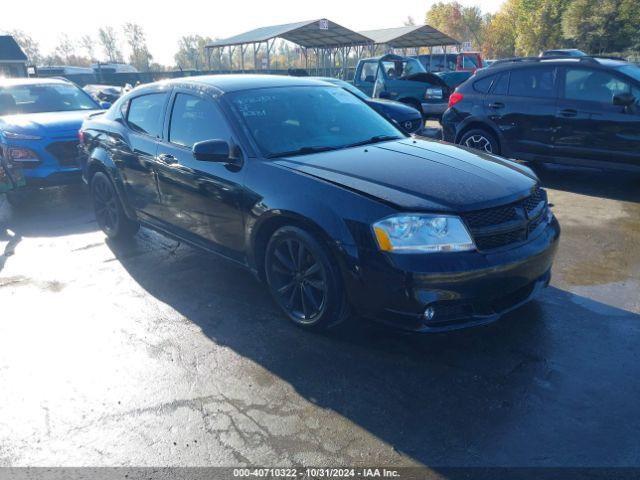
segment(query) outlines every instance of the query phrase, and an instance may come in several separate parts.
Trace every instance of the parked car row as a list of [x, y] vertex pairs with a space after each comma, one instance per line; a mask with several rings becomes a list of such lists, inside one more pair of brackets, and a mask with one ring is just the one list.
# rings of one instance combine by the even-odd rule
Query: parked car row
[[319, 330], [348, 320], [351, 312], [402, 328], [419, 331], [442, 331], [490, 322], [527, 301], [548, 284], [560, 230], [534, 173], [525, 166], [494, 156], [410, 136], [342, 86], [315, 79], [279, 76], [226, 75], [184, 78], [144, 85], [121, 97], [106, 114], [93, 115], [84, 121], [81, 133], [83, 175], [90, 188], [99, 227], [112, 239], [127, 240], [143, 225], [239, 263], [263, 279], [275, 301], [289, 319], [301, 327]]

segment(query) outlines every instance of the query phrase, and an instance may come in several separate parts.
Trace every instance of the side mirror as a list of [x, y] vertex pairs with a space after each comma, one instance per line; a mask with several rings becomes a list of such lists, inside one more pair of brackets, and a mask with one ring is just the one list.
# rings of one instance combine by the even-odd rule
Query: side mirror
[[230, 152], [231, 150], [229, 144], [223, 140], [207, 140], [205, 141], [199, 142], [193, 145], [192, 149], [194, 158], [199, 161], [220, 162], [230, 162]]
[[622, 93], [613, 96], [613, 104], [619, 106], [628, 107], [632, 105], [636, 102], [636, 98], [632, 94], [628, 93]]
[[372, 75], [367, 75], [364, 81], [367, 83], [374, 83], [375, 81], [375, 77]]
[[100, 107], [105, 110], [110, 108], [112, 104], [110, 102], [102, 101], [100, 102], [99, 103]]

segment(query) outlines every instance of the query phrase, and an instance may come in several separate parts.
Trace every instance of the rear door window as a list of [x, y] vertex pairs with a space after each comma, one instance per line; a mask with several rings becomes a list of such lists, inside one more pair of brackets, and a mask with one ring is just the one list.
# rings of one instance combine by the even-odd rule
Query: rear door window
[[132, 98], [129, 103], [127, 115], [127, 122], [131, 129], [137, 132], [160, 138], [162, 127], [163, 111], [164, 105], [167, 95], [166, 93], [154, 93]]
[[556, 72], [556, 67], [537, 67], [533, 68], [522, 68], [511, 71], [509, 86], [509, 95], [516, 96], [538, 98], [555, 98]]

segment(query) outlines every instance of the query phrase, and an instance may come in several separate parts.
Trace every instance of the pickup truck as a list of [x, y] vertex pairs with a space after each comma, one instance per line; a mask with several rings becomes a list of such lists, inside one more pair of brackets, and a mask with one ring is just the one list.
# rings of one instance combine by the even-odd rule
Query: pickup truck
[[416, 59], [390, 54], [379, 57], [376, 57], [360, 60], [356, 68], [353, 85], [371, 97], [394, 100], [410, 105], [419, 110], [424, 118], [433, 117], [440, 118], [448, 106], [448, 100], [451, 90], [441, 78], [434, 74], [426, 72], [425, 67]]

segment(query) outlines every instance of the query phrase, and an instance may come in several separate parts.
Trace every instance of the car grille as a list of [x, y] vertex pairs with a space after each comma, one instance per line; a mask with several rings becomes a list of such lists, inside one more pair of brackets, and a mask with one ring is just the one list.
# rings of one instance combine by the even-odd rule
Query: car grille
[[51, 155], [55, 157], [58, 162], [61, 166], [78, 166], [78, 141], [61, 141], [52, 143], [45, 148]]
[[464, 213], [462, 217], [470, 231], [477, 247], [481, 251], [492, 250], [526, 241], [529, 236], [546, 218], [547, 200], [545, 191], [538, 186], [533, 191], [531, 195], [523, 200], [505, 206]]

